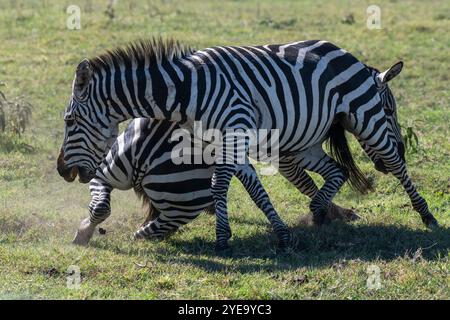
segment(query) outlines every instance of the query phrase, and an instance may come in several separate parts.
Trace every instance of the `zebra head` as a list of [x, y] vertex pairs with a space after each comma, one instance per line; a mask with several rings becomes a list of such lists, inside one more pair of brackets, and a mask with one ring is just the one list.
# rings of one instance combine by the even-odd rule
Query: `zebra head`
[[[387, 125], [388, 137], [397, 149], [398, 154], [404, 162], [405, 160], [405, 150], [404, 143], [397, 115], [397, 107], [395, 98], [391, 90], [388, 85], [388, 82], [397, 76], [401, 71], [403, 67], [403, 62], [399, 61], [383, 72], [380, 72], [374, 68], [368, 67], [374, 78], [377, 90], [380, 96], [382, 106], [386, 119]], [[381, 172], [387, 174], [388, 172], [385, 165], [366, 144], [362, 142], [361, 144], [363, 148], [375, 165], [376, 169]]]
[[93, 72], [89, 61], [85, 59], [78, 65], [72, 89], [72, 95], [64, 116], [65, 125], [64, 132], [64, 140], [58, 157], [57, 166], [58, 173], [68, 182], [72, 182], [78, 174], [80, 182], [85, 183], [89, 182], [95, 175], [97, 169], [105, 157], [118, 135], [118, 123], [112, 123], [101, 111], [95, 112], [96, 110], [100, 110], [91, 96], [94, 89], [94, 85]]

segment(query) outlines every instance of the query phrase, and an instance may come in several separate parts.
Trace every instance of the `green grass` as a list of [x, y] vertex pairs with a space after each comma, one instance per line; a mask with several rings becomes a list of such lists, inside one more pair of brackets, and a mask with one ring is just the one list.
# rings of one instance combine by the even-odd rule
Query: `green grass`
[[[31, 126], [21, 138], [0, 134], [0, 298], [280, 298], [307, 299], [311, 298], [360, 299], [450, 298], [449, 226], [450, 196], [450, 134], [449, 83], [450, 5], [448, 1], [376, 1], [381, 8], [382, 30], [367, 30], [365, 13], [370, 1], [203, 1], [133, 1], [132, 5], [118, 0], [113, 21], [104, 14], [108, 1], [80, 1], [82, 30], [72, 31], [66, 29], [66, 8], [72, 1], [0, 1], [0, 81], [5, 82], [2, 91], [9, 96], [24, 95], [35, 107]], [[219, 258], [214, 255], [214, 216], [203, 215], [169, 239], [161, 242], [131, 241], [130, 236], [143, 219], [139, 204], [132, 192], [114, 191], [111, 217], [104, 225], [106, 235], [96, 234], [89, 248], [73, 247], [70, 242], [80, 220], [86, 216], [89, 197], [87, 186], [78, 183], [68, 184], [58, 176], [55, 167], [63, 131], [62, 113], [69, 97], [75, 66], [81, 59], [136, 39], [160, 35], [173, 37], [199, 48], [212, 45], [278, 43], [315, 38], [330, 40], [351, 52], [368, 64], [384, 70], [399, 58], [405, 62], [404, 72], [390, 86], [397, 97], [401, 125], [413, 127], [420, 140], [418, 152], [407, 156], [411, 175], [443, 228], [439, 231], [429, 232], [422, 226], [419, 216], [410, 207], [408, 198], [393, 177], [380, 175], [355, 146], [358, 164], [376, 180], [376, 192], [361, 197], [345, 186], [336, 199], [338, 204], [357, 208], [363, 219], [350, 224], [334, 223], [319, 230], [299, 224], [299, 219], [308, 212], [308, 201], [280, 176], [263, 177], [263, 182], [280, 214], [288, 222], [298, 242], [292, 255], [278, 257], [275, 253], [275, 240], [264, 217], [251, 202], [240, 185], [234, 181], [230, 193], [230, 220], [234, 235], [231, 244], [234, 249], [234, 258]], [[67, 268], [71, 265], [80, 266], [82, 282], [79, 290], [66, 287]], [[374, 265], [380, 269], [381, 289], [367, 289], [368, 269]], [[341, 22], [350, 14], [354, 15], [354, 23]]]

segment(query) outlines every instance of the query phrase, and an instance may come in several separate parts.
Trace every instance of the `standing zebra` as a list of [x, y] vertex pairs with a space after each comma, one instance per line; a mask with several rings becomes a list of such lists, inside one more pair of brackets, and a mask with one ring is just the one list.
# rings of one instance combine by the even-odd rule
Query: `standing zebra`
[[[89, 60], [85, 59], [78, 66], [74, 82], [72, 98], [65, 115], [66, 133], [62, 149], [66, 156], [77, 146], [81, 133], [76, 127], [84, 127], [84, 138], [91, 143], [91, 161], [65, 161], [64, 165], [70, 169], [77, 168], [81, 181], [89, 181], [95, 174], [96, 167], [94, 159], [103, 156], [95, 147], [104, 145], [117, 123], [133, 117], [146, 117], [180, 122], [185, 127], [192, 128], [194, 121], [200, 121], [205, 129], [219, 129], [224, 135], [223, 144], [228, 146], [232, 138], [226, 133], [232, 130], [279, 129], [280, 165], [292, 174], [285, 175], [295, 184], [305, 176], [304, 169], [320, 174], [326, 180], [320, 189], [312, 188], [310, 208], [317, 224], [322, 223], [335, 195], [347, 180], [360, 191], [365, 192], [370, 186], [354, 163], [347, 145], [344, 129], [352, 133], [360, 142], [378, 168], [382, 166], [400, 180], [410, 198], [414, 208], [427, 226], [436, 226], [437, 222], [429, 210], [425, 201], [417, 192], [406, 171], [403, 143], [397, 120], [395, 100], [386, 83], [399, 74], [402, 68], [401, 61], [382, 73], [363, 64], [351, 54], [327, 41], [312, 40], [279, 45], [214, 47], [198, 51], [182, 50], [174, 42], [153, 41], [139, 42]], [[238, 169], [234, 155], [226, 154], [226, 161], [215, 164], [215, 182], [212, 186], [216, 217], [216, 249], [220, 252], [228, 249], [228, 240], [231, 236], [227, 213], [227, 193], [231, 179]], [[327, 155], [321, 145], [329, 137], [336, 160]], [[289, 237], [286, 228], [275, 230], [281, 242]], [[243, 147], [248, 150], [248, 139], [242, 139]]]
[[[213, 203], [211, 191], [211, 182], [214, 166], [203, 163], [197, 164], [174, 164], [171, 154], [178, 141], [169, 141], [173, 133], [180, 127], [174, 122], [152, 120], [147, 118], [139, 118], [131, 122], [123, 133], [115, 141], [96, 173], [96, 177], [90, 181], [90, 189], [92, 198], [89, 208], [89, 217], [83, 220], [74, 240], [75, 244], [86, 245], [92, 236], [96, 226], [109, 217], [111, 211], [110, 204], [111, 193], [113, 189], [127, 190], [133, 188], [138, 195], [143, 198], [148, 218], [135, 234], [134, 238], [146, 238], [161, 237], [176, 230], [181, 226], [193, 220], [204, 210], [209, 208]], [[251, 166], [241, 166], [236, 175], [251, 193], [251, 197], [259, 207], [263, 207], [265, 199], [268, 199], [264, 189], [259, 189], [254, 171]], [[357, 218], [351, 210], [346, 210], [333, 204], [329, 212], [328, 219], [351, 220]]]

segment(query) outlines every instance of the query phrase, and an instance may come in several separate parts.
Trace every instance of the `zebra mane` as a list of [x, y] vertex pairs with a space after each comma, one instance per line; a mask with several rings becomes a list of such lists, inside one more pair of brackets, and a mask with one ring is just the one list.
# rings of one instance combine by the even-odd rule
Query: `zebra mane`
[[377, 74], [381, 73], [379, 72], [381, 71], [376, 68], [368, 65], [364, 63], [362, 64], [370, 71], [372, 75]]
[[382, 86], [381, 85], [378, 80], [377, 77], [378, 74], [380, 74], [380, 71], [376, 68], [363, 63], [363, 64], [369, 71], [377, 86], [378, 87]]
[[146, 40], [139, 40], [131, 43], [123, 47], [119, 47], [115, 49], [106, 51], [105, 53], [90, 59], [89, 60], [94, 72], [105, 68], [117, 63], [120, 65], [124, 64], [131, 65], [132, 61], [138, 64], [143, 64], [147, 60], [151, 63], [158, 63], [164, 61], [171, 61], [185, 56], [194, 52], [194, 50], [188, 46], [183, 45], [175, 39], [164, 39], [161, 37], [153, 38]]

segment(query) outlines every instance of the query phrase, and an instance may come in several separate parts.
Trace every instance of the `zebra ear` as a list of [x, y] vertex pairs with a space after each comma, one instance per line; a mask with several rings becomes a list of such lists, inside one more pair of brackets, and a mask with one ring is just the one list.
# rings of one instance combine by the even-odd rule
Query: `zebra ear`
[[83, 59], [78, 65], [76, 70], [76, 74], [74, 82], [74, 93], [78, 96], [83, 96], [86, 89], [92, 77], [93, 72], [92, 69], [91, 65], [88, 59]]
[[396, 77], [401, 71], [403, 67], [403, 63], [404, 62], [400, 61], [396, 63], [395, 64], [385, 71], [381, 73], [377, 76], [379, 80], [382, 84], [384, 84]]

